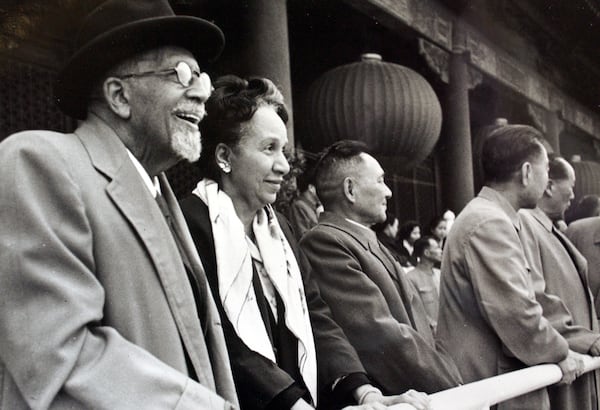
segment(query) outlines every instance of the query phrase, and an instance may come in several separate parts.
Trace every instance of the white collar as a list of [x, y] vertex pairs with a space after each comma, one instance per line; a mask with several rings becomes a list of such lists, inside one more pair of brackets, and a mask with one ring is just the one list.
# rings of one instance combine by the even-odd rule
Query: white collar
[[160, 184], [158, 178], [158, 177], [151, 178], [145, 169], [136, 157], [132, 154], [130, 150], [126, 149], [130, 159], [150, 192], [155, 199], [157, 194], [161, 194]]
[[369, 231], [373, 231], [370, 228], [360, 223], [355, 221], [348, 218], [345, 218], [347, 221], [358, 226], [363, 227], [361, 228], [365, 229]]

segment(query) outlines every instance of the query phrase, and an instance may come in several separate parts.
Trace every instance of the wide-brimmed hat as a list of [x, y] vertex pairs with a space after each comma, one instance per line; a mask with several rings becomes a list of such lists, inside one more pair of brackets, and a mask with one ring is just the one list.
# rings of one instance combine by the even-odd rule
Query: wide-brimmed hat
[[201, 64], [214, 60], [221, 52], [225, 41], [222, 31], [215, 25], [201, 18], [190, 16], [176, 16], [170, 6], [167, 0], [110, 0], [101, 4], [84, 19], [75, 41], [76, 51], [59, 73], [54, 88], [54, 95], [59, 108], [66, 114], [78, 119], [84, 119], [87, 111], [87, 104], [92, 84], [100, 79], [100, 76], [116, 64], [137, 53], [165, 45], [180, 46], [190, 51]]

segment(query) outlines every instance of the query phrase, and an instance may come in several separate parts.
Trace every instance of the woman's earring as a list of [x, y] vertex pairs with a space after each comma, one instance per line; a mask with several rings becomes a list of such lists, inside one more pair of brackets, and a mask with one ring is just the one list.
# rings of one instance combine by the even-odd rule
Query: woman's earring
[[225, 162], [219, 162], [218, 164], [222, 171], [227, 174], [231, 172], [231, 168], [229, 164]]

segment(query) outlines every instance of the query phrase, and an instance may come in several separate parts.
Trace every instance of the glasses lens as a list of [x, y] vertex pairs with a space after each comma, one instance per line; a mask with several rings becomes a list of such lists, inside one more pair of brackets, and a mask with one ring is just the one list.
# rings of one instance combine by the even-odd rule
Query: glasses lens
[[211, 80], [208, 74], [204, 72], [200, 74], [199, 79], [200, 87], [205, 91], [211, 93], [213, 89], [212, 86]]
[[175, 68], [178, 80], [183, 86], [187, 87], [191, 84], [193, 75], [191, 67], [187, 63], [182, 61], [177, 64]]

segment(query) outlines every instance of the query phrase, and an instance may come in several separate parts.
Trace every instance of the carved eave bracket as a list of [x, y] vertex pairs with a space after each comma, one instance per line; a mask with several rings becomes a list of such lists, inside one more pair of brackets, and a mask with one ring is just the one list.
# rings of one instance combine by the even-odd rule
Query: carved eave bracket
[[529, 103], [527, 105], [528, 113], [531, 117], [536, 128], [546, 134], [548, 130], [547, 123], [547, 111], [543, 108], [535, 104]]
[[[449, 62], [451, 53], [430, 42], [425, 39], [421, 38], [419, 40], [419, 52], [425, 59], [428, 65], [440, 78], [444, 83], [448, 84], [449, 80]], [[472, 89], [482, 83], [483, 79], [483, 75], [480, 71], [469, 65], [468, 69], [469, 75], [469, 81], [468, 88]], [[461, 53], [466, 56], [467, 60], [470, 60], [469, 53]]]

